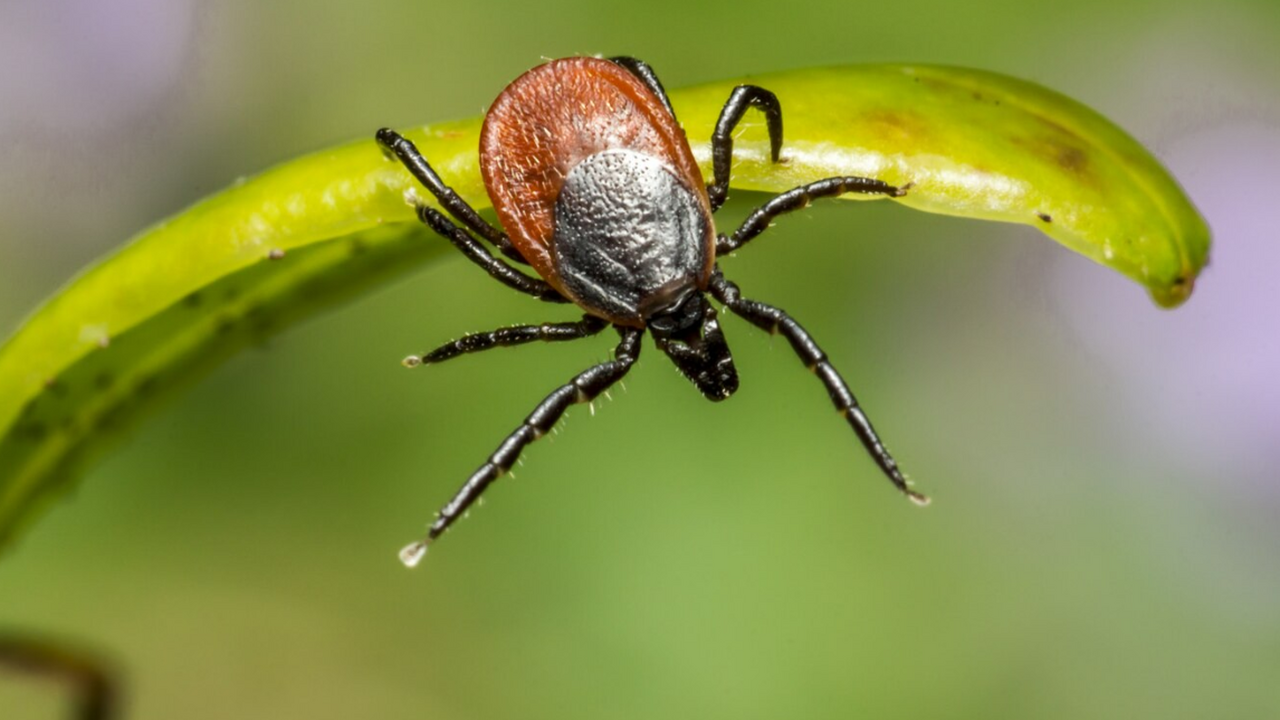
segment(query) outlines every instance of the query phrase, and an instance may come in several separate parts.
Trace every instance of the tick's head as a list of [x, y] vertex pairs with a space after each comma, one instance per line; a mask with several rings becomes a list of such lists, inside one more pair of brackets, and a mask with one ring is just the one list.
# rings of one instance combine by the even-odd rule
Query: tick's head
[[738, 389], [739, 381], [731, 354], [718, 323], [716, 310], [710, 305], [703, 294], [695, 289], [652, 313], [647, 319], [647, 327], [653, 334], [658, 347], [670, 357], [682, 374], [692, 382], [706, 398], [715, 401], [726, 399]]

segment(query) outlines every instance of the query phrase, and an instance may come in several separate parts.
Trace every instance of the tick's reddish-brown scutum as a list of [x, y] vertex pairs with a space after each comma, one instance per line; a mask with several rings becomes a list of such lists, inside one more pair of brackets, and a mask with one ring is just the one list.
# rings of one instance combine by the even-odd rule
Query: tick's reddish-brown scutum
[[[569, 58], [551, 62], [532, 69], [512, 82], [497, 98], [485, 117], [480, 140], [480, 169], [494, 208], [512, 243], [546, 281], [568, 296], [554, 266], [550, 246], [553, 240], [555, 205], [567, 175], [581, 160], [603, 151], [623, 148], [660, 158], [694, 191], [710, 217], [710, 205], [703, 178], [683, 132], [659, 98], [627, 70], [607, 60], [595, 58]], [[699, 285], [704, 288], [712, 266], [710, 261]]]

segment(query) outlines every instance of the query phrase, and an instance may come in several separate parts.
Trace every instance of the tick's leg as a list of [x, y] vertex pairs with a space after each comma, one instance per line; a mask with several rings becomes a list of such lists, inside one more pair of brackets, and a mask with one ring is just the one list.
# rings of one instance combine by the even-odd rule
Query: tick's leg
[[801, 360], [824, 384], [837, 410], [849, 423], [866, 449], [889, 480], [901, 491], [918, 504], [927, 504], [928, 498], [910, 488], [896, 462], [885, 447], [842, 377], [829, 362], [826, 355], [799, 323], [782, 310], [766, 304], [742, 298], [738, 287], [730, 281], [726, 280], [717, 268], [713, 274], [709, 289], [713, 296], [741, 317], [772, 334], [783, 333]]
[[717, 241], [716, 254], [720, 256], [736, 250], [767, 229], [777, 216], [807, 207], [813, 200], [853, 193], [901, 197], [906, 195], [910, 186], [899, 188], [878, 180], [860, 177], [831, 177], [798, 187], [776, 196], [750, 214], [738, 229], [730, 236], [720, 235]]
[[506, 347], [539, 341], [550, 342], [568, 341], [594, 336], [610, 324], [606, 320], [586, 314], [582, 320], [576, 322], [546, 323], [539, 325], [511, 326], [489, 332], [468, 334], [423, 355], [410, 356], [403, 361], [407, 368], [425, 364], [436, 364], [463, 354], [477, 352], [497, 347]]
[[428, 545], [448, 529], [480, 496], [492, 482], [509, 471], [526, 445], [550, 431], [568, 407], [574, 404], [589, 402], [625, 376], [638, 357], [643, 330], [618, 327], [621, 340], [615, 351], [613, 360], [596, 365], [584, 371], [546, 397], [513, 433], [504, 440], [486, 462], [470, 477], [453, 498], [439, 513], [424, 539], [411, 544], [401, 551], [401, 560], [408, 566], [416, 565], [426, 551]]
[[622, 67], [630, 72], [643, 82], [661, 101], [674, 119], [675, 115], [664, 88], [651, 67], [643, 61], [633, 57], [624, 56], [609, 57], [610, 61]]
[[740, 85], [733, 90], [722, 110], [711, 139], [714, 181], [707, 187], [712, 211], [718, 210], [727, 198], [730, 177], [733, 143], [732, 133], [749, 107], [755, 107], [764, 112], [770, 140], [772, 162], [779, 162], [783, 131], [781, 107], [777, 97], [770, 91], [754, 85]]
[[566, 303], [570, 302], [545, 281], [524, 274], [494, 256], [477, 240], [467, 232], [455, 225], [439, 211], [426, 206], [420, 206], [416, 209], [421, 220], [435, 231], [450, 241], [467, 257], [493, 277], [509, 287], [548, 302]]
[[391, 129], [383, 128], [376, 133], [376, 140], [385, 152], [395, 156], [423, 186], [435, 196], [445, 210], [465, 226], [489, 241], [509, 258], [524, 264], [528, 263], [514, 247], [507, 236], [499, 229], [494, 227], [483, 218], [451, 188], [443, 182], [412, 142]]

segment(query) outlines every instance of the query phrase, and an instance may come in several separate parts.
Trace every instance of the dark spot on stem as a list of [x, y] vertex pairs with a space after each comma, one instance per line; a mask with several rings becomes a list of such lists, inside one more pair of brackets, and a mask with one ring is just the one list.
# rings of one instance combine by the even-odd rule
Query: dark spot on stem
[[55, 397], [62, 398], [68, 394], [68, 389], [65, 383], [55, 378], [48, 378], [44, 384], [45, 390]]
[[218, 318], [215, 328], [215, 333], [221, 335], [229, 334], [235, 327], [237, 320], [233, 315], [225, 314]]
[[1046, 223], [1051, 223], [1052, 219], [1051, 215], [1043, 212], [1037, 212], [1037, 217], [1042, 221]]
[[158, 387], [159, 381], [155, 374], [151, 374], [142, 378], [136, 385], [136, 393], [141, 396], [146, 396], [154, 393]]
[[1062, 146], [1058, 148], [1057, 157], [1057, 161], [1060, 166], [1065, 169], [1079, 174], [1086, 166], [1088, 159], [1087, 154], [1082, 150], [1073, 146]]
[[193, 291], [183, 298], [182, 304], [188, 308], [198, 308], [203, 302], [203, 297], [199, 291]]
[[93, 424], [95, 429], [99, 431], [108, 432], [114, 428], [119, 426], [123, 414], [125, 403], [115, 403], [108, 408], [95, 419]]
[[900, 142], [918, 141], [929, 136], [929, 125], [920, 116], [907, 111], [893, 111], [885, 109], [874, 109], [864, 114], [858, 121], [872, 132], [888, 140]]
[[43, 423], [35, 422], [30, 422], [21, 426], [19, 431], [23, 437], [32, 442], [39, 442], [44, 439], [48, 432], [47, 428]]
[[249, 326], [249, 330], [260, 342], [270, 335], [276, 324], [276, 319], [263, 304], [252, 306], [246, 310], [244, 317]]

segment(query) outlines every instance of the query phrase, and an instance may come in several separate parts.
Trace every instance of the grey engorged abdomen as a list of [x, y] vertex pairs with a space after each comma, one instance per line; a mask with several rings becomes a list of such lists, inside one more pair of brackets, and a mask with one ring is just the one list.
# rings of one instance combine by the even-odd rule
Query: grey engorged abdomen
[[646, 315], [702, 283], [714, 234], [711, 222], [694, 189], [687, 187], [662, 159], [630, 150], [610, 150], [591, 155], [570, 170], [555, 204], [555, 225], [552, 258], [563, 285], [579, 304], [614, 320], [642, 324]]

